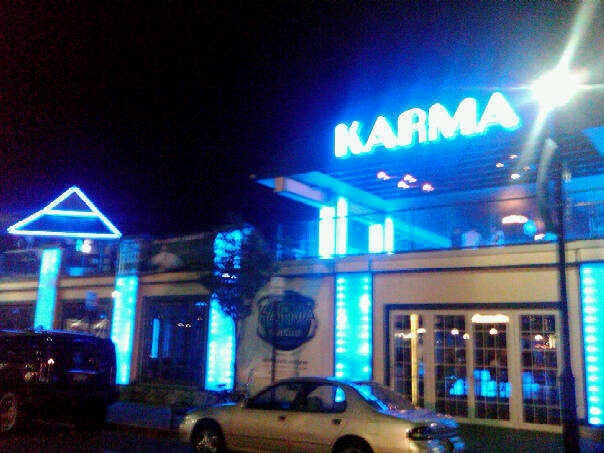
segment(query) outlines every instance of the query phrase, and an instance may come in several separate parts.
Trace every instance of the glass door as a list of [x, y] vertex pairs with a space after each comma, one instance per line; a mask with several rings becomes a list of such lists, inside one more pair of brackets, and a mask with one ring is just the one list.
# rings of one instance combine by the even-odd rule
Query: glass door
[[511, 427], [527, 427], [536, 425], [556, 427], [560, 425], [560, 407], [557, 380], [560, 353], [557, 338], [557, 315], [555, 311], [537, 310], [530, 312], [523, 310], [464, 310], [411, 312], [402, 310], [390, 312], [391, 373], [394, 389], [405, 395], [417, 405], [430, 408], [467, 421], [482, 420], [489, 424], [498, 423]]
[[467, 359], [468, 349], [466, 344], [470, 338], [465, 326], [465, 315], [434, 315], [435, 378], [435, 406], [436, 410], [450, 415], [468, 417], [468, 396]]
[[556, 319], [554, 314], [533, 314], [520, 316], [521, 365], [523, 414], [523, 421], [527, 423], [550, 424], [560, 424], [560, 400], [557, 382], [558, 368], [558, 345], [556, 329]]
[[509, 381], [508, 364], [508, 331], [509, 317], [505, 315], [477, 315], [472, 316], [474, 356], [474, 368], [473, 372], [474, 384], [474, 418], [485, 419], [510, 420], [510, 403], [511, 385]]
[[422, 325], [423, 321], [422, 316], [415, 314], [396, 314], [393, 321], [394, 345], [395, 390], [406, 396], [417, 406], [424, 407], [424, 336], [425, 330]]

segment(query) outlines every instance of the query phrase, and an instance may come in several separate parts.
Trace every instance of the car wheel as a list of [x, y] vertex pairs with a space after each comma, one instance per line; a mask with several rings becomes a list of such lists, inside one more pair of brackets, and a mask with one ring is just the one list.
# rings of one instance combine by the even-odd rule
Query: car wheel
[[339, 442], [334, 450], [335, 453], [372, 453], [372, 450], [367, 443], [360, 439], [346, 439]]
[[196, 453], [221, 453], [225, 451], [225, 446], [222, 434], [217, 426], [209, 423], [204, 423], [197, 426], [194, 431], [191, 439], [191, 443]]
[[0, 433], [6, 433], [16, 429], [19, 416], [19, 405], [17, 396], [14, 393], [9, 392], [2, 394], [0, 400]]

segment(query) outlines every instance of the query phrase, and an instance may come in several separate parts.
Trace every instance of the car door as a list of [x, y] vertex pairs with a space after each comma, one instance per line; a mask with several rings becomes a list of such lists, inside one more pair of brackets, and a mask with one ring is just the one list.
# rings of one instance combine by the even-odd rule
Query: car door
[[347, 423], [346, 411], [347, 403], [344, 390], [339, 385], [322, 383], [317, 385], [309, 384], [303, 393], [303, 398], [296, 411], [291, 412], [288, 416], [286, 425], [289, 432], [290, 451], [298, 453], [323, 452], [331, 452], [330, 447], [340, 435], [345, 428]]
[[278, 384], [267, 389], [248, 401], [243, 408], [235, 413], [227, 430], [226, 436], [231, 440], [233, 449], [246, 451], [267, 452], [283, 452], [289, 450], [288, 418], [293, 414], [293, 410], [301, 384], [297, 382], [287, 382]]

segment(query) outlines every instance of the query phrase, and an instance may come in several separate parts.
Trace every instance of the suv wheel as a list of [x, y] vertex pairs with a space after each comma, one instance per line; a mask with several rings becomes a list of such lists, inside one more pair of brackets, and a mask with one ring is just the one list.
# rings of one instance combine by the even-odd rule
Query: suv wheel
[[0, 433], [6, 433], [16, 429], [19, 413], [19, 406], [16, 394], [9, 392], [1, 394], [0, 401]]

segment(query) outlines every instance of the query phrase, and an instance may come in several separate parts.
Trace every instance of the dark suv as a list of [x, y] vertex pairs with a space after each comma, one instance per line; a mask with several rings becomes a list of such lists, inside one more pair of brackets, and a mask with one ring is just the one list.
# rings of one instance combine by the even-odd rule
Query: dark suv
[[13, 430], [27, 419], [45, 419], [60, 416], [70, 416], [79, 424], [90, 426], [98, 426], [104, 422], [108, 406], [117, 400], [115, 345], [110, 340], [72, 332], [33, 330], [18, 331], [14, 330], [0, 330], [0, 432], [5, 433]]

